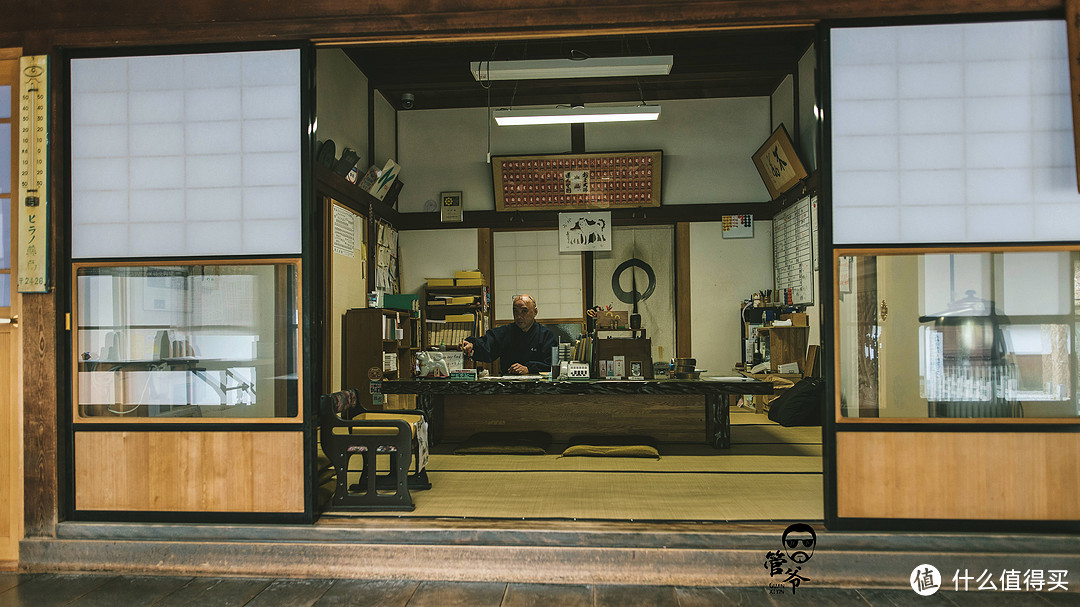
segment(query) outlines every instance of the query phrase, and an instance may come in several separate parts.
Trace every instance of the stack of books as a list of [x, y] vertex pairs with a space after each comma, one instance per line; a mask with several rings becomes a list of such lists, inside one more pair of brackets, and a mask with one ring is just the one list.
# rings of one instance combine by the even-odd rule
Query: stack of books
[[456, 345], [467, 337], [475, 336], [479, 331], [480, 318], [474, 313], [466, 313], [462, 314], [447, 314], [443, 320], [427, 319], [427, 326], [429, 337], [429, 344], [433, 346]]

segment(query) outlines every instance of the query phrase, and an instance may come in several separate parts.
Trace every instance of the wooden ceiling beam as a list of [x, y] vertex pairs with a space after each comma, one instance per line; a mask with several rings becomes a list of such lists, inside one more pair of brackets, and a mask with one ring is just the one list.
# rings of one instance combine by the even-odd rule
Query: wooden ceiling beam
[[376, 0], [360, 3], [320, 0], [298, 3], [269, 3], [264, 0], [192, 0], [164, 5], [133, 0], [53, 0], [49, 2], [30, 2], [6, 15], [0, 24], [0, 38], [11, 40], [10, 33], [46, 50], [54, 46], [90, 47], [289, 40], [315, 40], [331, 43], [359, 43], [445, 40], [450, 41], [633, 34], [660, 31], [699, 31], [741, 27], [804, 27], [822, 20], [943, 15], [1063, 11], [1064, 0], [897, 0], [888, 4], [847, 0], [811, 0], [779, 2], [752, 0], [635, 0], [625, 3], [619, 0], [403, 0]]

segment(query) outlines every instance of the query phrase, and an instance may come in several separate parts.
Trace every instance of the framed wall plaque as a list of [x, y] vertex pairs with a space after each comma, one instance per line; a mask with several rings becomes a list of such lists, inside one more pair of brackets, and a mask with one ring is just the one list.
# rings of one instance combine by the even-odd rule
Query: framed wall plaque
[[462, 192], [458, 191], [440, 192], [440, 218], [442, 222], [459, 222], [463, 221], [462, 205]]
[[493, 182], [497, 211], [595, 209], [648, 207], [660, 207], [662, 151], [654, 151], [518, 156], [498, 156], [492, 158]]
[[769, 192], [770, 196], [774, 200], [801, 180], [807, 177], [807, 173], [796, 153], [784, 126], [781, 124], [758, 150], [752, 155], [753, 161]]

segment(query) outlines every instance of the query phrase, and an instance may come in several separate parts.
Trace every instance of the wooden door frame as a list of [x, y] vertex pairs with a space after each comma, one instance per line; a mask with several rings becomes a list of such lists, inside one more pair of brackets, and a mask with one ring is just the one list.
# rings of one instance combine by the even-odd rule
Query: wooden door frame
[[[0, 570], [16, 570], [23, 525], [23, 484], [22, 407], [20, 386], [22, 382], [21, 350], [21, 332], [16, 325], [6, 325], [3, 329], [5, 346], [1, 344], [5, 351], [0, 353], [0, 359], [8, 369], [0, 383], [0, 389], [7, 393], [2, 396], [9, 405], [0, 409], [0, 491], [8, 498], [0, 501], [4, 510], [0, 515]], [[18, 193], [18, 137], [19, 59], [22, 53], [20, 48], [0, 48], [0, 85], [11, 86], [10, 143], [10, 161], [9, 220], [10, 302], [7, 312], [7, 317], [16, 317], [20, 311], [20, 297], [15, 287], [18, 267], [17, 237], [18, 225], [16, 200]]]

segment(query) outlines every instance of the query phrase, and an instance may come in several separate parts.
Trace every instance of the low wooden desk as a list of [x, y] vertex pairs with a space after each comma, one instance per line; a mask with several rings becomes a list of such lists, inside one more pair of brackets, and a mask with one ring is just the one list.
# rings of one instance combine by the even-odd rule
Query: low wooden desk
[[497, 395], [502, 394], [557, 395], [701, 395], [705, 397], [705, 424], [706, 442], [715, 448], [730, 448], [730, 421], [729, 402], [725, 402], [724, 395], [733, 398], [743, 394], [772, 394], [772, 383], [754, 380], [635, 380], [542, 381], [499, 378], [473, 381], [463, 381], [443, 379], [427, 379], [384, 381], [381, 388], [384, 394], [417, 394], [417, 406], [427, 412], [432, 425], [430, 434], [434, 443], [440, 440], [443, 416], [443, 396], [448, 395]]

